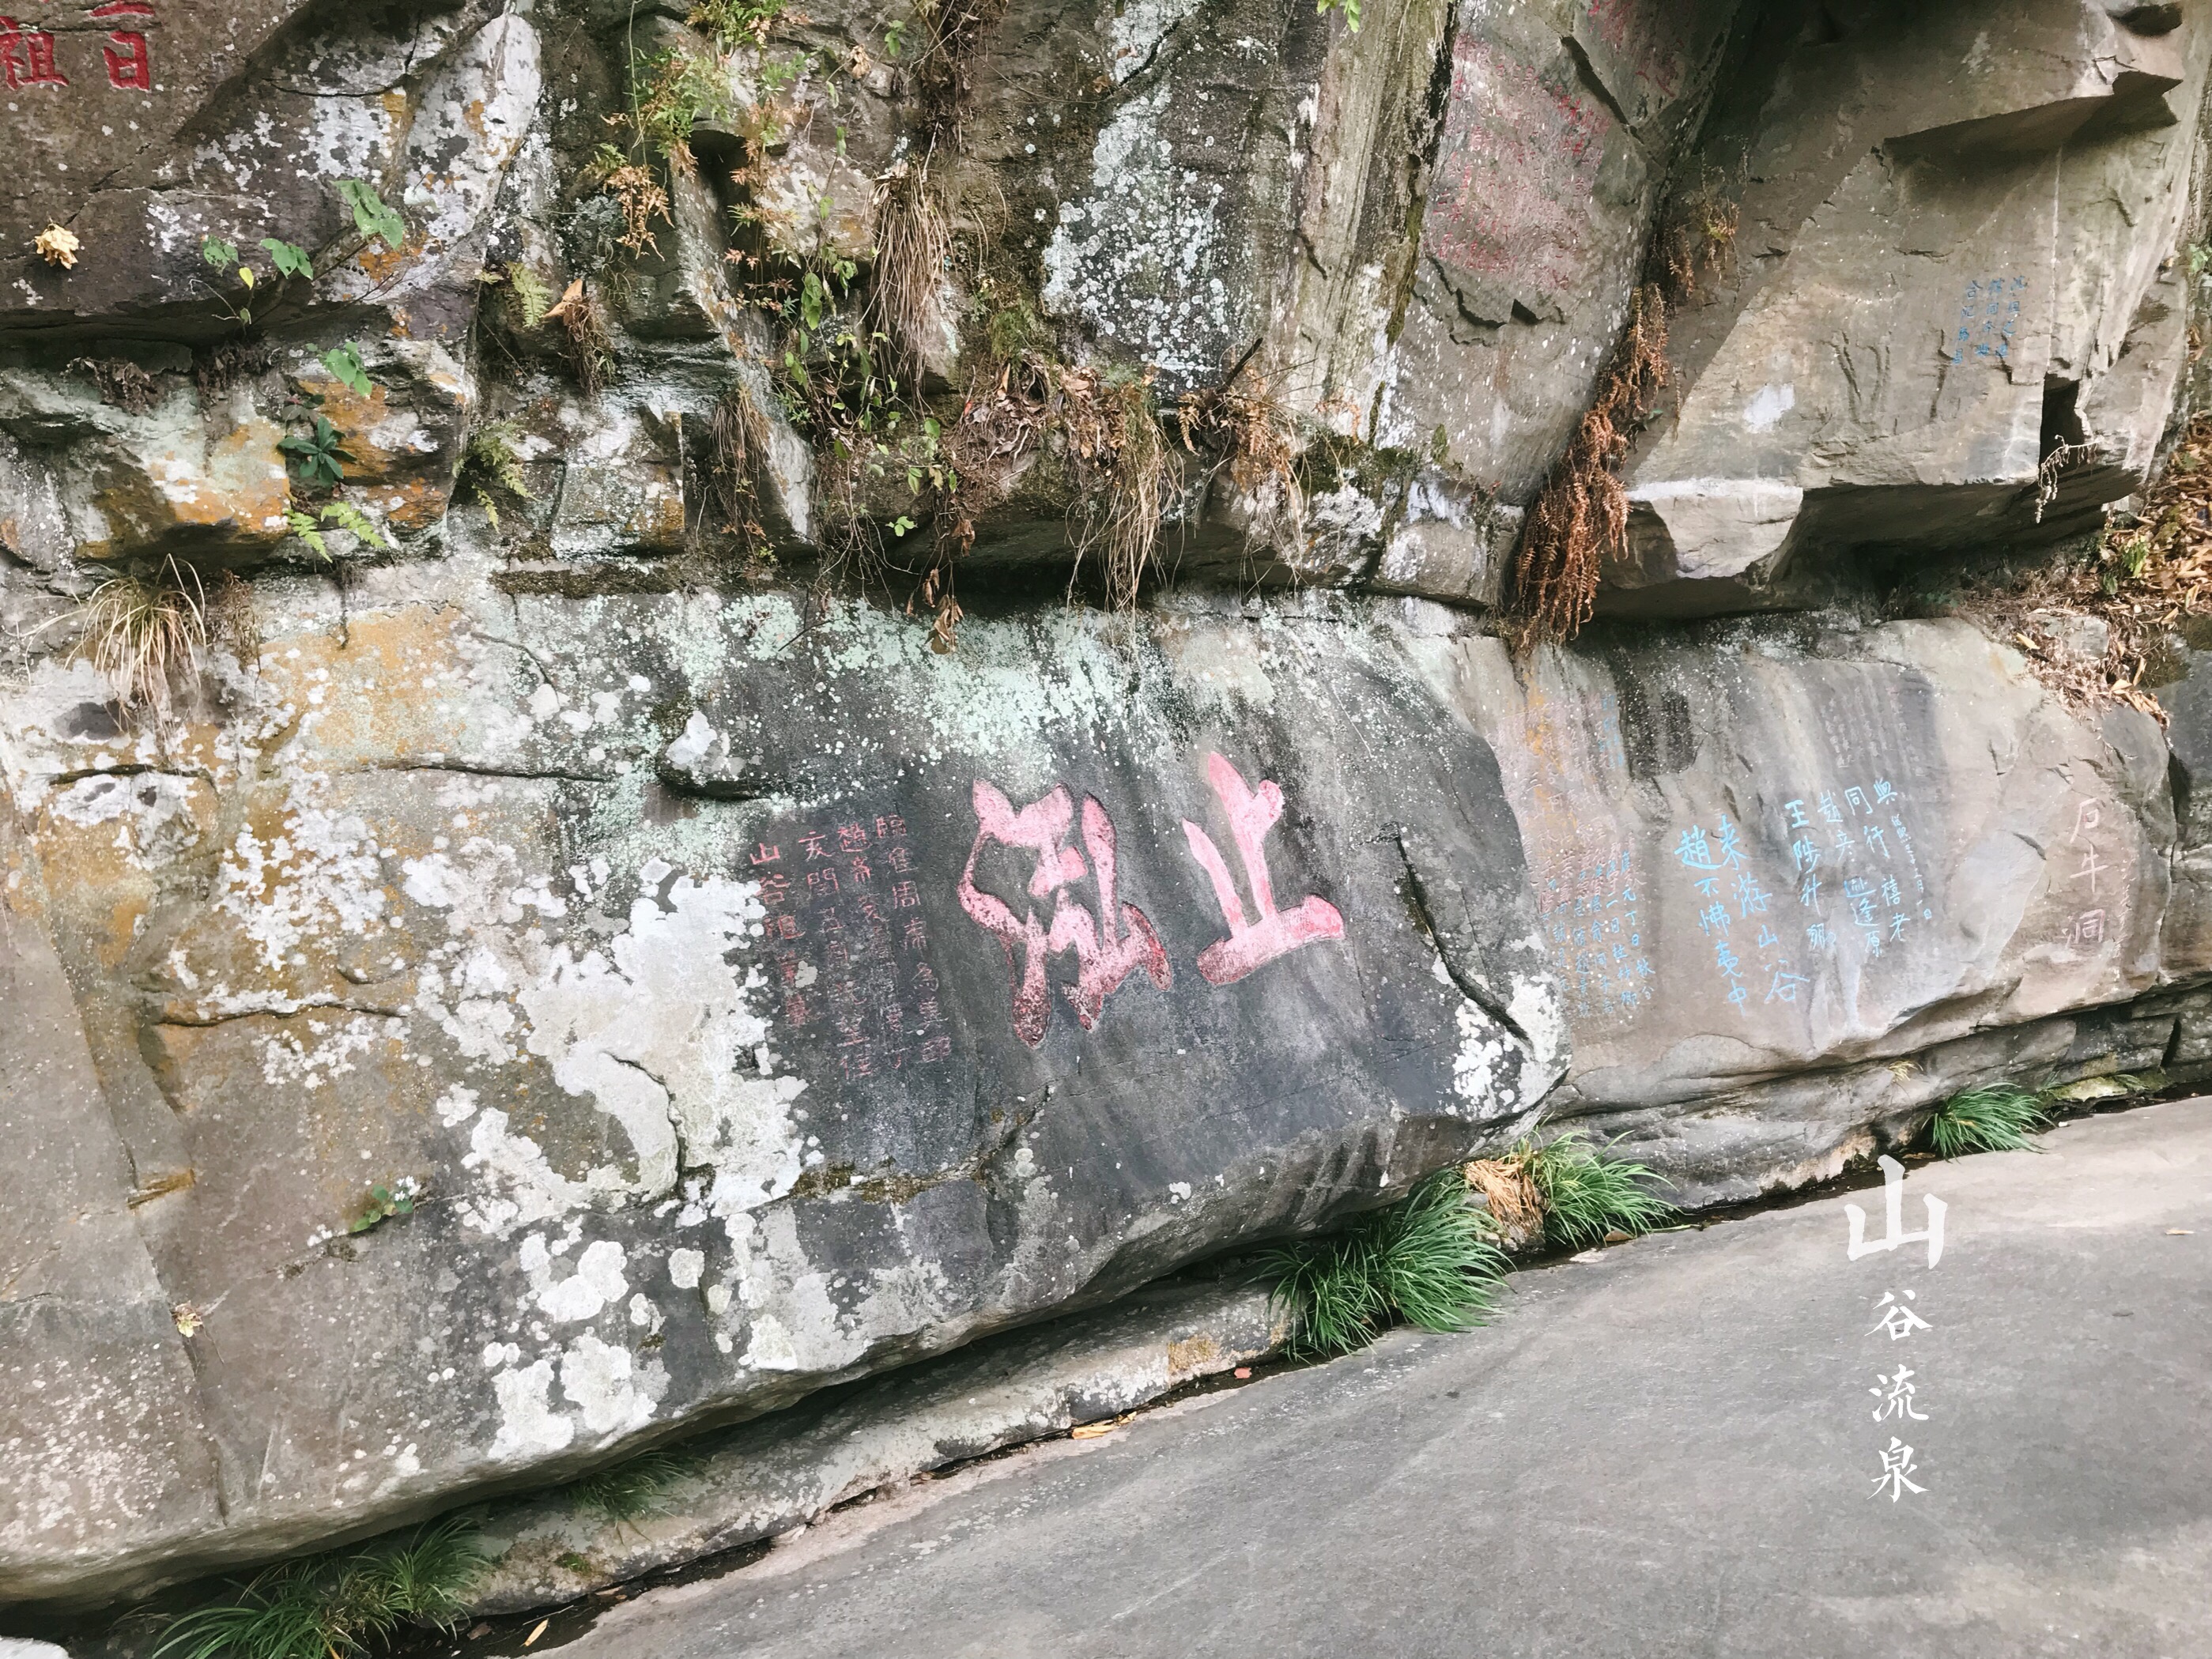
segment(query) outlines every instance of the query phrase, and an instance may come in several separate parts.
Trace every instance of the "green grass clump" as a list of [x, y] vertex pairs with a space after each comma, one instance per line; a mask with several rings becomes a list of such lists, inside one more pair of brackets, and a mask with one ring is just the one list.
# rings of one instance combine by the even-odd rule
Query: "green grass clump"
[[1464, 1179], [1455, 1167], [1430, 1178], [1400, 1204], [1359, 1217], [1337, 1234], [1272, 1249], [1263, 1259], [1263, 1268], [1276, 1279], [1273, 1299], [1295, 1314], [1298, 1327], [1293, 1350], [1315, 1354], [1346, 1353], [1366, 1345], [1390, 1322], [1402, 1321], [1434, 1332], [1461, 1332], [1480, 1322], [1503, 1279], [1507, 1260], [1486, 1237], [1483, 1216], [1468, 1203]]
[[2032, 1134], [2049, 1126], [2045, 1094], [2012, 1085], [1998, 1085], [1966, 1091], [1950, 1097], [1937, 1107], [1929, 1124], [1929, 1138], [1938, 1155], [1947, 1159], [1973, 1152], [2035, 1150]]
[[420, 1623], [448, 1628], [463, 1610], [462, 1599], [485, 1565], [474, 1528], [456, 1517], [365, 1546], [281, 1563], [236, 1584], [226, 1597], [184, 1613], [168, 1624], [153, 1659], [353, 1659], [380, 1650], [402, 1627]]
[[1648, 1189], [1647, 1184], [1663, 1179], [1645, 1165], [1608, 1158], [1579, 1130], [1571, 1131], [1539, 1147], [1516, 1149], [1542, 1200], [1546, 1237], [1552, 1243], [1574, 1249], [1593, 1248], [1615, 1231], [1638, 1236], [1670, 1223], [1675, 1211]]
[[660, 1494], [673, 1482], [695, 1470], [697, 1459], [667, 1450], [651, 1450], [574, 1481], [562, 1490], [576, 1507], [617, 1523], [634, 1522], [659, 1510]]

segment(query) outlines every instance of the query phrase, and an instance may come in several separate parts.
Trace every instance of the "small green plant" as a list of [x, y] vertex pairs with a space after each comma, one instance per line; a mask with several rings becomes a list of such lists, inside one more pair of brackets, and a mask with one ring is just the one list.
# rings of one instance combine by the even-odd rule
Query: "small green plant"
[[331, 556], [325, 538], [325, 529], [334, 528], [349, 532], [365, 545], [390, 549], [393, 544], [368, 517], [353, 504], [340, 500], [322, 503], [313, 514], [301, 508], [289, 508], [286, 514], [288, 527], [306, 544], [317, 556], [327, 562]]
[[2049, 1126], [2045, 1094], [2010, 1085], [1999, 1085], [1968, 1091], [1952, 1097], [1938, 1106], [1928, 1126], [1930, 1141], [1939, 1156], [1948, 1158], [1974, 1152], [2036, 1150], [2031, 1135]]
[[1644, 1164], [1611, 1158], [1581, 1131], [1571, 1131], [1540, 1146], [1526, 1142], [1516, 1149], [1541, 1201], [1546, 1237], [1555, 1244], [1573, 1249], [1592, 1248], [1615, 1231], [1638, 1236], [1668, 1224], [1675, 1212], [1646, 1188], [1648, 1183], [1662, 1179]]
[[763, 46], [770, 29], [786, 9], [786, 0], [702, 0], [689, 13], [688, 22], [712, 35], [720, 49], [726, 52], [744, 46]]
[[541, 325], [554, 302], [554, 296], [550, 289], [529, 265], [520, 262], [510, 262], [502, 269], [519, 311], [521, 326], [526, 330], [535, 330]]
[[645, 147], [678, 173], [690, 173], [696, 168], [689, 143], [693, 130], [705, 115], [720, 112], [728, 100], [727, 87], [710, 64], [673, 51], [652, 57], [638, 55], [632, 63], [632, 109], [628, 118], [634, 148]]
[[277, 448], [290, 458], [289, 465], [295, 480], [311, 487], [333, 487], [343, 482], [343, 463], [352, 459], [343, 447], [343, 436], [321, 413], [312, 415], [309, 432], [289, 434], [279, 441]]
[[233, 1585], [222, 1598], [185, 1613], [169, 1623], [150, 1659], [354, 1659], [381, 1651], [403, 1627], [416, 1624], [450, 1629], [463, 1608], [463, 1599], [485, 1565], [474, 1528], [451, 1517], [392, 1539], [281, 1564]]
[[1272, 1249], [1262, 1259], [1262, 1268], [1276, 1280], [1272, 1300], [1297, 1316], [1294, 1350], [1319, 1355], [1348, 1352], [1364, 1346], [1395, 1320], [1437, 1332], [1461, 1332], [1480, 1322], [1503, 1280], [1507, 1259], [1488, 1239], [1481, 1214], [1469, 1204], [1461, 1171], [1454, 1168], [1430, 1178], [1397, 1205], [1362, 1216], [1334, 1235]]
[[526, 502], [534, 499], [523, 471], [523, 459], [518, 446], [519, 428], [511, 422], [491, 422], [471, 435], [455, 482], [470, 485], [495, 531], [499, 527], [499, 514], [493, 491], [501, 491], [515, 500]]
[[373, 386], [354, 342], [349, 341], [320, 354], [319, 362], [334, 378], [365, 399], [372, 394]]
[[397, 252], [404, 244], [406, 227], [402, 215], [384, 203], [374, 188], [361, 179], [337, 179], [336, 189], [350, 210], [358, 233], [367, 239], [382, 243], [387, 251]]
[[246, 291], [244, 302], [234, 301], [218, 293], [215, 297], [231, 319], [245, 328], [252, 325], [254, 306], [258, 305], [264, 313], [277, 301], [292, 276], [313, 279], [312, 260], [303, 249], [276, 238], [264, 238], [260, 246], [268, 255], [276, 275], [276, 287], [266, 303], [258, 299], [264, 281], [233, 243], [210, 236], [204, 239], [201, 250], [204, 263], [213, 269], [230, 274]]
[[1334, 10], [1341, 9], [1344, 13], [1349, 31], [1353, 33], [1358, 33], [1361, 26], [1361, 0], [1316, 0], [1316, 14], [1324, 15]]
[[632, 1522], [659, 1510], [662, 1495], [670, 1486], [696, 1469], [696, 1457], [667, 1450], [650, 1450], [572, 1482], [562, 1490], [577, 1507], [615, 1523]]
[[362, 1212], [348, 1224], [349, 1234], [367, 1233], [391, 1218], [411, 1213], [422, 1194], [421, 1184], [410, 1176], [404, 1176], [387, 1185], [380, 1183], [371, 1188]]

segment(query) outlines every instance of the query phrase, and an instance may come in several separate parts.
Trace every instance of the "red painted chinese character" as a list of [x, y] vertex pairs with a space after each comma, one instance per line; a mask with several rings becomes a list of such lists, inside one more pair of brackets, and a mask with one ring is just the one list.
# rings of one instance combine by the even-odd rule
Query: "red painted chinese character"
[[878, 817], [875, 821], [876, 833], [878, 840], [904, 836], [907, 833], [902, 817], [893, 814]]
[[879, 913], [875, 896], [872, 894], [859, 895], [856, 901], [862, 918], [869, 922], [880, 922], [882, 919]]
[[787, 1022], [794, 1027], [806, 1025], [814, 1017], [813, 1011], [810, 1009], [803, 997], [795, 994], [787, 998], [784, 1012]]
[[[1051, 1016], [1044, 964], [1047, 956], [1073, 950], [1078, 957], [1077, 983], [1061, 988], [1084, 1030], [1093, 1027], [1106, 1000], [1135, 967], [1144, 966], [1155, 985], [1164, 990], [1172, 984], [1172, 969], [1147, 917], [1134, 905], [1115, 902], [1115, 834], [1103, 805], [1086, 795], [1082, 808], [1082, 831], [1099, 898], [1095, 915], [1060, 890], [1086, 874], [1083, 856], [1060, 845], [1074, 813], [1072, 798], [1064, 785], [1017, 812], [999, 789], [979, 779], [971, 790], [979, 830], [957, 890], [963, 910], [999, 939], [1014, 978], [1012, 1017], [1016, 1035], [1033, 1048], [1042, 1042]], [[974, 885], [975, 866], [985, 848], [993, 842], [1035, 852], [1037, 864], [1027, 884], [1031, 897], [1058, 895], [1049, 932], [1028, 908], [1018, 919], [1009, 906]]]
[[750, 858], [750, 862], [756, 866], [780, 861], [781, 857], [780, 847], [763, 842], [757, 843], [757, 849]]
[[809, 887], [817, 895], [836, 893], [839, 887], [838, 872], [835, 866], [830, 866], [819, 872], [809, 872], [806, 878]]
[[883, 856], [884, 860], [894, 872], [902, 874], [909, 872], [912, 867], [908, 849], [902, 846], [895, 845], [884, 851]]
[[50, 31], [21, 28], [12, 18], [0, 16], [0, 75], [9, 89], [42, 85], [65, 86], [70, 82], [58, 70], [54, 58], [55, 37]]
[[763, 905], [771, 906], [782, 903], [788, 895], [791, 882], [784, 876], [773, 874], [762, 879], [759, 885], [759, 896]]
[[825, 848], [826, 836], [817, 832], [801, 835], [800, 840], [809, 861], [825, 859], [830, 856]]
[[1237, 769], [1218, 753], [1206, 756], [1209, 781], [1222, 802], [1259, 915], [1249, 921], [1237, 888], [1216, 846], [1206, 831], [1186, 819], [1182, 824], [1193, 854], [1208, 874], [1231, 934], [1208, 946], [1198, 957], [1201, 975], [1216, 987], [1232, 983], [1273, 959], [1315, 941], [1342, 937], [1341, 915], [1328, 902], [1310, 895], [1293, 911], [1278, 911], [1262, 842], [1284, 811], [1282, 793], [1275, 782], [1263, 780], [1256, 790], [1249, 789]]
[[860, 857], [850, 860], [849, 870], [851, 881], [856, 884], [865, 884], [872, 879], [872, 870], [867, 862]]
[[931, 1038], [923, 1043], [921, 1053], [923, 1062], [933, 1062], [944, 1060], [949, 1057], [950, 1048], [950, 1036], [943, 1036]]
[[772, 936], [788, 940], [800, 937], [801, 931], [795, 918], [789, 915], [769, 918], [767, 927], [769, 933]]
[[837, 826], [836, 832], [841, 852], [850, 854], [864, 851], [870, 842], [866, 828], [859, 823]]
[[894, 908], [915, 908], [920, 905], [916, 884], [910, 880], [895, 882], [890, 890], [890, 899]]
[[[149, 49], [145, 35], [133, 31], [119, 31], [109, 33], [110, 46], [102, 47], [111, 85], [117, 89], [146, 91], [153, 90]], [[127, 17], [151, 19], [155, 9], [146, 0], [111, 0], [93, 9], [88, 15], [95, 20], [107, 21]]]

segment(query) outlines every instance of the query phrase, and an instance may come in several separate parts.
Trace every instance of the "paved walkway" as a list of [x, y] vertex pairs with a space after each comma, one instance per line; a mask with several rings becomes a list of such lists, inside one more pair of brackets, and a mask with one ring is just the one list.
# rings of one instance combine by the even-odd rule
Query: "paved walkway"
[[[1905, 1227], [1923, 1225], [1924, 1192], [1947, 1201], [1946, 1248], [1932, 1270], [1923, 1243], [1850, 1261], [1842, 1199], [1639, 1242], [1520, 1277], [1495, 1326], [1460, 1338], [1398, 1333], [1369, 1353], [1141, 1417], [1102, 1439], [1056, 1443], [843, 1512], [743, 1571], [652, 1594], [605, 1615], [562, 1659], [854, 1659], [1304, 1658], [1566, 1656], [1998, 1659], [2212, 1656], [2212, 1101], [2195, 1100], [2074, 1124], [2051, 1135], [2045, 1155], [2006, 1154], [1913, 1169], [1905, 1187]], [[1893, 1499], [1875, 1487], [1893, 1434], [1912, 1448], [1911, 1490]], [[1902, 1367], [1924, 1420], [1875, 1419]], [[1887, 1292], [1926, 1323], [1896, 1340], [1875, 1326]], [[1884, 1237], [1881, 1191], [1855, 1194]]]

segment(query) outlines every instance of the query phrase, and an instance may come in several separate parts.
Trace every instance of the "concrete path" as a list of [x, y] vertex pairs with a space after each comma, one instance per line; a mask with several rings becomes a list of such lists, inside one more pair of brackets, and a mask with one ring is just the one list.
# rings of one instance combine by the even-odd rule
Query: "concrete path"
[[[1498, 1656], [1992, 1659], [2212, 1656], [2212, 1102], [2198, 1099], [2075, 1124], [2050, 1135], [2047, 1150], [1914, 1168], [1905, 1188], [1905, 1229], [1923, 1225], [1923, 1193], [1946, 1201], [1946, 1248], [1932, 1270], [1923, 1243], [1850, 1261], [1842, 1199], [1648, 1240], [1521, 1276], [1494, 1326], [1460, 1338], [1395, 1334], [1370, 1353], [1139, 1418], [1103, 1438], [1053, 1443], [842, 1512], [742, 1571], [648, 1595], [607, 1613], [562, 1659], [1077, 1659], [1083, 1656], [1330, 1659]], [[1911, 1492], [1876, 1491], [1893, 1435], [1912, 1448]], [[1902, 1366], [1926, 1420], [1875, 1418]], [[1887, 1292], [1926, 1323], [1899, 1340], [1875, 1327]], [[1858, 1194], [1872, 1238], [1885, 1236], [1881, 1189]]]

